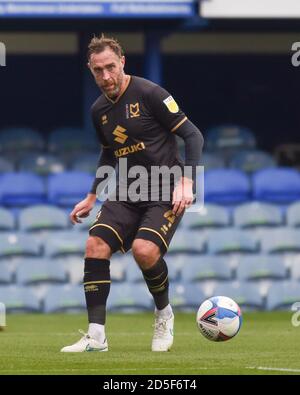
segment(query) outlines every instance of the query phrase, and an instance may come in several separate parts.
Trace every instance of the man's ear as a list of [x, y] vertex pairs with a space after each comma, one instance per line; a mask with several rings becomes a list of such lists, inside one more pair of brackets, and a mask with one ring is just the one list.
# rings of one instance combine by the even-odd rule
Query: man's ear
[[121, 62], [123, 66], [123, 68], [124, 68], [126, 60], [124, 55], [123, 57], [122, 55], [121, 60]]

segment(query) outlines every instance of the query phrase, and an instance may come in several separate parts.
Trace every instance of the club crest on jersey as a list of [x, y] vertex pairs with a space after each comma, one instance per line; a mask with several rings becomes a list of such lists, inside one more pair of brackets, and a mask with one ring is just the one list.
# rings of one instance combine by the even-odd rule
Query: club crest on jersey
[[172, 113], [177, 113], [179, 110], [179, 108], [176, 102], [172, 96], [170, 96], [164, 100], [163, 101], [166, 106], [167, 106], [168, 110]]
[[135, 118], [140, 116], [140, 112], [139, 103], [138, 101], [137, 103], [133, 104], [126, 104], [126, 118]]

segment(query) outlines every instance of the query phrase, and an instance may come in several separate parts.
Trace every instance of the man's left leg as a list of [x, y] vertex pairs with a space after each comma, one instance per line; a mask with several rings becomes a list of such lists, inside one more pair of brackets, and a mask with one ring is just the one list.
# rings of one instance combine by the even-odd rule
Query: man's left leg
[[173, 336], [174, 316], [169, 301], [169, 292], [168, 269], [166, 264], [161, 254], [160, 248], [153, 241], [142, 239], [135, 239], [132, 246], [132, 250], [134, 257], [140, 268], [148, 288], [154, 299], [155, 305], [155, 317], [154, 334], [152, 342], [152, 351], [169, 351], [173, 343]]

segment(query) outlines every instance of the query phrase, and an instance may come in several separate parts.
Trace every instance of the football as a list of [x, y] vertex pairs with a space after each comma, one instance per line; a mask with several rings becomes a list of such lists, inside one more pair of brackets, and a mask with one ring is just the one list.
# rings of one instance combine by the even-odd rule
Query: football
[[199, 330], [204, 337], [212, 341], [225, 341], [234, 337], [239, 331], [241, 326], [242, 320], [241, 310], [237, 303], [230, 298], [225, 296], [215, 296], [204, 301], [200, 306], [197, 313], [196, 320]]

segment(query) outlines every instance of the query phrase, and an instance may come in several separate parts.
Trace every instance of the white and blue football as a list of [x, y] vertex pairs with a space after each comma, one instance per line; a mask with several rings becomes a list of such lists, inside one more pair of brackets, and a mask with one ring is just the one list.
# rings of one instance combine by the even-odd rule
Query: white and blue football
[[237, 303], [230, 298], [225, 296], [214, 296], [204, 301], [199, 307], [196, 318], [197, 325], [203, 336], [212, 341], [225, 341], [234, 337], [239, 331], [241, 326], [242, 320], [241, 310]]

